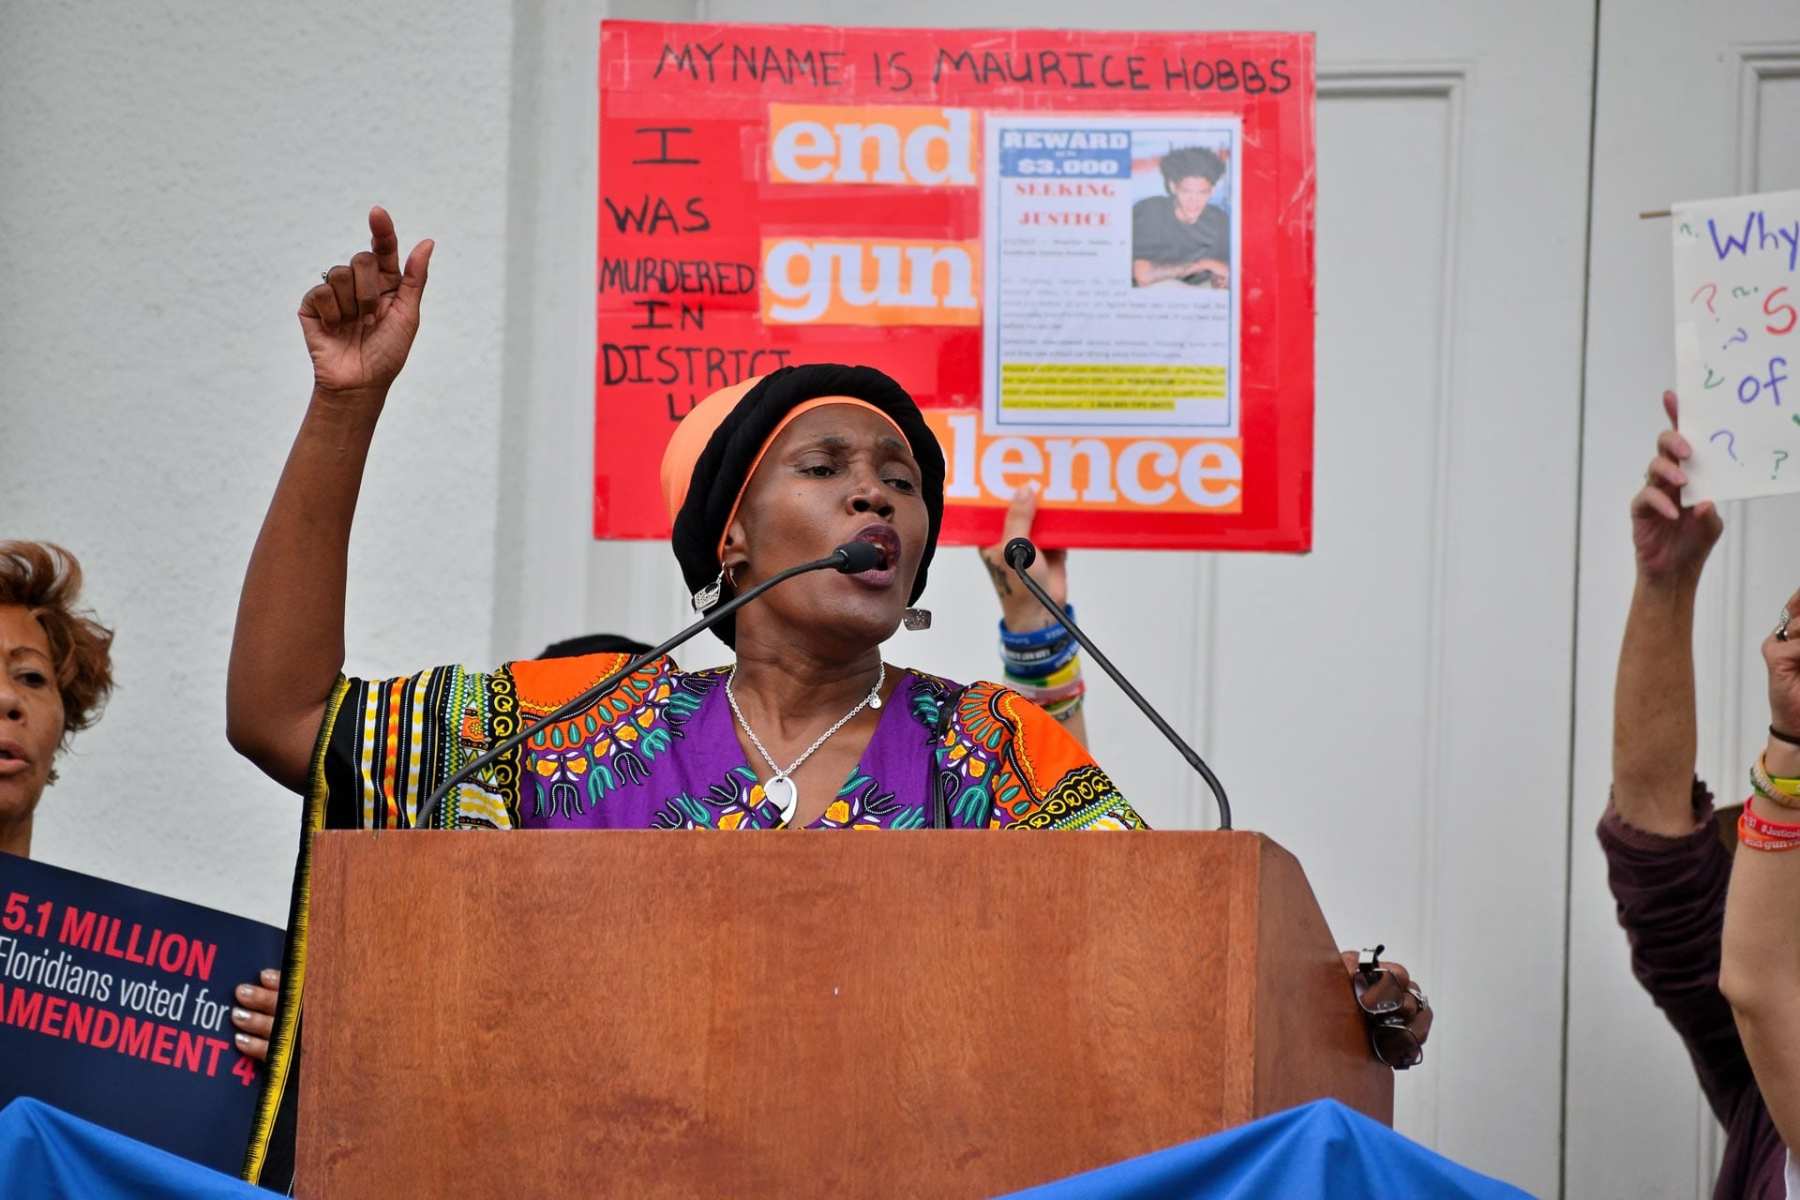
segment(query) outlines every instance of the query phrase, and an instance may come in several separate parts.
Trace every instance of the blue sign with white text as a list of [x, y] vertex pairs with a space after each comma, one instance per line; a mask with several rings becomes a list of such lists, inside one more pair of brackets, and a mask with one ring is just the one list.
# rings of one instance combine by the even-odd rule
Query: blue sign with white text
[[241, 1168], [261, 1083], [262, 1067], [235, 1050], [230, 1016], [235, 988], [281, 962], [285, 933], [261, 923], [7, 854], [0, 854], [0, 1094], [0, 1108], [18, 1096], [30, 1096], [154, 1146], [232, 1174]]
[[999, 138], [1000, 175], [1005, 178], [1064, 178], [1125, 180], [1132, 174], [1131, 133], [1121, 129], [1071, 129], [1009, 128]]

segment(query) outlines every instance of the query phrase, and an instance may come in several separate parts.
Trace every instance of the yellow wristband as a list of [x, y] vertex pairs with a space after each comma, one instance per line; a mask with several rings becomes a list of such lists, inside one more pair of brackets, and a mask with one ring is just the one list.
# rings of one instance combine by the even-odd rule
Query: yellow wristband
[[1047, 677], [1027, 680], [1008, 674], [1008, 681], [1027, 687], [1037, 692], [1047, 691], [1067, 685], [1079, 677], [1081, 673], [1081, 665], [1078, 653], [1069, 662]]
[[1754, 792], [1783, 807], [1800, 807], [1800, 779], [1788, 777], [1775, 778], [1767, 772], [1765, 755], [1759, 755], [1751, 771], [1751, 784]]

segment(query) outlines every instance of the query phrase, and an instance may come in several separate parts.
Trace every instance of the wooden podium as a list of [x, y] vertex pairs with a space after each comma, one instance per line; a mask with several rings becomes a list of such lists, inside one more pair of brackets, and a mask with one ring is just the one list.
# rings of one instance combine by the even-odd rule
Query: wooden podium
[[1257, 833], [849, 832], [823, 835], [533, 832], [328, 832], [316, 836], [298, 1148], [299, 1196], [993, 1196], [1166, 1147], [1325, 1095], [1390, 1122], [1392, 1075], [1374, 1059], [1336, 947], [1296, 860]]

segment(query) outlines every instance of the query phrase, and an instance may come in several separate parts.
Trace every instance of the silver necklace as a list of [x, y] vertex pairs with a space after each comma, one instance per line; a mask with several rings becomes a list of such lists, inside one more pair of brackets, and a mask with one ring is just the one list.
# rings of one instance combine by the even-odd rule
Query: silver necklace
[[866, 708], [879, 709], [883, 706], [880, 694], [885, 682], [885, 662], [881, 662], [875, 685], [859, 703], [823, 733], [784, 770], [779, 767], [742, 713], [733, 690], [737, 667], [735, 662], [726, 685], [727, 699], [738, 724], [773, 774], [764, 786], [765, 797], [777, 804], [781, 811], [782, 824], [789, 823], [797, 809], [798, 791], [791, 775], [831, 737]]

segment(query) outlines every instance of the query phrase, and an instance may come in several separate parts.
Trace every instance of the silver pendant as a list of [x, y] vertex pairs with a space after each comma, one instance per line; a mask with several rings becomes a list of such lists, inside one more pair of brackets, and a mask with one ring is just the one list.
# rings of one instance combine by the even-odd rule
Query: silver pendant
[[784, 824], [791, 821], [797, 808], [797, 788], [790, 777], [777, 775], [771, 778], [764, 786], [765, 798], [777, 804], [781, 812], [781, 819]]
[[878, 692], [871, 692], [870, 698], [868, 702], [868, 707], [872, 709], [878, 710], [882, 708], [883, 702]]

